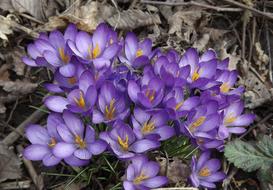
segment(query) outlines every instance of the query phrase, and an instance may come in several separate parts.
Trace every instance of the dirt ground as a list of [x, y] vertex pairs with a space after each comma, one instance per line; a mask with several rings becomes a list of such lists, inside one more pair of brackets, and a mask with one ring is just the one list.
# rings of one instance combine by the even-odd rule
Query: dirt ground
[[[24, 127], [30, 123], [45, 123], [46, 113], [42, 105], [42, 100], [48, 93], [43, 87], [43, 83], [52, 79], [51, 73], [45, 69], [28, 67], [21, 61], [21, 57], [26, 55], [26, 45], [36, 38], [40, 32], [47, 32], [57, 28], [63, 31], [69, 23], [75, 23], [79, 29], [92, 32], [100, 22], [106, 22], [117, 30], [120, 35], [124, 35], [128, 31], [134, 31], [140, 39], [147, 37], [152, 39], [154, 47], [160, 47], [164, 49], [175, 48], [179, 53], [190, 47], [195, 47], [201, 52], [212, 47], [216, 51], [221, 59], [229, 57], [230, 61], [230, 69], [237, 69], [240, 74], [237, 84], [245, 86], [244, 99], [248, 110], [255, 113], [257, 117], [255, 123], [250, 126], [246, 134], [239, 137], [245, 141], [255, 141], [259, 135], [272, 135], [273, 113], [272, 101], [273, 89], [272, 59], [273, 51], [273, 1], [265, 0], [173, 0], [159, 1], [125, 0], [99, 0], [95, 1], [77, 0], [0, 0], [0, 138], [2, 142], [0, 148], [0, 189], [69, 189], [73, 190], [80, 189], [120, 189], [121, 186], [113, 187], [116, 182], [117, 178], [114, 174], [107, 176], [108, 180], [99, 179], [92, 177], [86, 181], [80, 178], [81, 174], [76, 168], [70, 168], [62, 164], [52, 168], [44, 168], [40, 162], [33, 162], [23, 159], [21, 151], [29, 143], [24, 137]], [[218, 189], [233, 190], [269, 189], [273, 187], [258, 178], [256, 170], [248, 173], [229, 164], [223, 156], [223, 160], [228, 177]], [[172, 171], [177, 167], [184, 167], [185, 172], [188, 168], [174, 157], [172, 160], [173, 166], [168, 169]], [[184, 186], [179, 182], [187, 180], [184, 174], [178, 174], [176, 186]], [[104, 171], [94, 171], [99, 176], [105, 175]], [[102, 166], [106, 163], [101, 160]], [[116, 162], [117, 168], [121, 166]]]

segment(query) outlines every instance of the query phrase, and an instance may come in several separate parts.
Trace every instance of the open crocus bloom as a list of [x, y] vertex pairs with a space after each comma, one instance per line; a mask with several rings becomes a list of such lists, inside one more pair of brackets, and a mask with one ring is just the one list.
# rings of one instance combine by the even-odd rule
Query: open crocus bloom
[[190, 179], [192, 183], [195, 187], [200, 187], [200, 186], [208, 188], [216, 188], [216, 186], [214, 183], [222, 180], [227, 176], [222, 172], [217, 171], [220, 169], [221, 165], [220, 161], [217, 159], [210, 159], [210, 152], [206, 151], [200, 157], [197, 162], [195, 157], [192, 158], [192, 173], [190, 177]]
[[114, 123], [113, 129], [109, 132], [103, 132], [100, 134], [100, 138], [107, 142], [110, 146], [111, 150], [120, 158], [122, 159], [126, 159], [134, 157], [136, 154], [141, 153], [148, 152], [146, 151], [152, 150], [159, 147], [160, 143], [156, 140], [145, 139], [137, 140], [133, 131], [131, 127], [119, 120]]
[[138, 156], [134, 158], [133, 158], [131, 163], [128, 167], [126, 171], [126, 179], [123, 183], [123, 186], [125, 190], [143, 190], [160, 187], [168, 183], [167, 177], [163, 176], [157, 176], [159, 172], [160, 166], [159, 168], [159, 164], [153, 161], [148, 161], [147, 157], [143, 156]]

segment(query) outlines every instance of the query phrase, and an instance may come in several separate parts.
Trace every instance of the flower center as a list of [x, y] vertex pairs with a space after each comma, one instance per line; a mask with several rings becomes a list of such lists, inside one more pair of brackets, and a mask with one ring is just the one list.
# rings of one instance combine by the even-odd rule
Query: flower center
[[116, 111], [115, 107], [114, 103], [115, 105], [115, 99], [113, 99], [110, 101], [110, 105], [108, 105], [110, 106], [106, 105], [105, 110], [105, 116], [107, 120], [112, 120], [115, 116], [115, 109]]
[[148, 176], [147, 176], [142, 173], [134, 179], [133, 183], [135, 184], [139, 184], [144, 180], [148, 178]]
[[238, 117], [234, 117], [233, 114], [229, 114], [224, 120], [224, 124], [226, 125], [231, 123], [235, 121], [237, 118]]
[[155, 129], [155, 122], [151, 121], [153, 122], [145, 122], [144, 125], [141, 130], [143, 134], [144, 133], [145, 134], [151, 132]]
[[195, 80], [199, 79], [200, 76], [198, 72], [198, 68], [196, 68], [192, 76], [192, 81], [197, 81]]
[[128, 151], [129, 146], [128, 141], [129, 139], [127, 134], [124, 141], [119, 135], [118, 138], [118, 143], [124, 151]]
[[204, 123], [204, 122], [206, 118], [205, 116], [200, 116], [202, 117], [199, 117], [196, 121], [191, 124], [189, 128], [190, 132], [194, 132], [196, 129], [197, 128]]
[[143, 55], [143, 50], [142, 49], [138, 49], [136, 53], [136, 57], [139, 57]]
[[68, 78], [68, 83], [72, 85], [76, 83], [76, 81], [77, 81], [75, 77], [72, 77]]
[[85, 100], [84, 100], [82, 91], [80, 91], [80, 97], [78, 100], [75, 96], [74, 99], [74, 100], [79, 107], [84, 108], [86, 104], [85, 105]]
[[49, 144], [47, 145], [50, 147], [54, 147], [56, 144], [57, 143], [55, 138], [52, 137]]
[[155, 98], [155, 90], [151, 90], [147, 89], [145, 94], [146, 96], [149, 100], [151, 103]]
[[61, 59], [64, 63], [68, 63], [69, 61], [69, 56], [65, 54], [64, 49], [65, 48], [58, 48], [58, 51]]
[[75, 138], [75, 142], [78, 146], [79, 145], [80, 148], [82, 149], [86, 147], [86, 144], [84, 140], [78, 135], [76, 135]]
[[205, 167], [201, 169], [198, 174], [200, 175], [198, 176], [207, 177], [211, 175], [211, 174], [210, 170], [206, 167]]
[[177, 103], [175, 107], [175, 109], [176, 111], [180, 109], [182, 106], [184, 102], [185, 101], [180, 101], [182, 102]]
[[228, 84], [229, 83], [223, 83], [220, 87], [220, 91], [223, 93], [227, 93], [229, 91], [230, 87]]
[[100, 53], [100, 49], [98, 44], [96, 44], [96, 45], [92, 52], [92, 58], [94, 59], [98, 57]]

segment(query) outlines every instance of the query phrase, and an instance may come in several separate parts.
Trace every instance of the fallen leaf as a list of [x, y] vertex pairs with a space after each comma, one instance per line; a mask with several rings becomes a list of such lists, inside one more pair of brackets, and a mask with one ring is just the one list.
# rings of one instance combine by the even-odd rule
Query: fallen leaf
[[3, 90], [9, 93], [15, 94], [19, 96], [20, 95], [22, 95], [27, 94], [32, 92], [37, 88], [38, 84], [29, 82], [30, 81], [22, 81], [18, 80], [14, 81], [6, 81], [0, 80], [0, 88], [1, 86]]
[[151, 14], [147, 12], [143, 12], [142, 10], [136, 9], [128, 9], [130, 10], [121, 11], [119, 15], [118, 13], [107, 19], [105, 20], [113, 27], [115, 27], [119, 29], [124, 29], [128, 30], [133, 29], [140, 27], [152, 25], [157, 24], [161, 24], [161, 21], [158, 14]]
[[1, 24], [0, 33], [0, 38], [3, 40], [8, 41], [8, 39], [7, 35], [12, 34], [13, 32], [11, 28], [11, 24], [10, 23], [11, 20], [8, 18], [0, 15], [0, 26]]
[[20, 167], [21, 163], [17, 156], [10, 150], [9, 150], [7, 146], [1, 143], [0, 144], [0, 183], [8, 179], [17, 179], [21, 178], [21, 171]]

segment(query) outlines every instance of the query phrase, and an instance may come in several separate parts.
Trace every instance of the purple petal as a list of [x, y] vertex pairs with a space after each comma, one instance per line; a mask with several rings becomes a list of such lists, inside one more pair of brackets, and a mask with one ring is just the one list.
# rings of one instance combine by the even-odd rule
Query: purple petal
[[104, 52], [103, 53], [102, 57], [106, 58], [107, 59], [112, 59], [115, 55], [116, 57], [118, 50], [119, 52], [120, 47], [121, 46], [116, 43], [115, 43], [106, 48]]
[[207, 151], [203, 153], [202, 153], [198, 160], [197, 164], [197, 168], [198, 170], [201, 169], [210, 157], [210, 153], [211, 152]]
[[59, 123], [61, 124], [57, 125], [57, 129], [58, 133], [62, 139], [64, 141], [68, 143], [74, 143], [75, 139], [74, 135], [73, 135], [65, 124]]
[[193, 72], [196, 67], [199, 60], [199, 58], [197, 50], [193, 48], [189, 48], [184, 54], [179, 63], [180, 68], [181, 67], [183, 66], [190, 65], [191, 67], [191, 73], [193, 73]]
[[138, 95], [137, 95], [140, 91], [140, 89], [136, 82], [131, 80], [131, 81], [128, 82], [128, 94], [132, 101], [136, 103], [138, 99]]
[[124, 181], [123, 184], [124, 189], [127, 190], [136, 190], [136, 189], [133, 184], [133, 183], [128, 181]]
[[82, 160], [72, 155], [72, 156], [69, 157], [64, 159], [65, 162], [71, 166], [76, 166], [78, 167], [87, 165], [89, 162], [89, 160]]
[[69, 63], [69, 64], [64, 65], [60, 67], [59, 72], [65, 77], [73, 77], [75, 74], [76, 69], [74, 64]]
[[61, 62], [60, 59], [59, 59], [57, 54], [47, 50], [47, 51], [44, 52], [43, 55], [46, 60], [49, 64], [54, 66], [55, 67], [61, 66]]
[[135, 58], [135, 54], [138, 48], [138, 43], [137, 38], [134, 33], [130, 32], [126, 35], [125, 42], [125, 54], [128, 59], [131, 60]]
[[150, 114], [149, 114], [143, 110], [137, 107], [134, 109], [134, 116], [137, 121], [141, 124], [143, 124], [147, 121], [149, 120], [150, 116]]
[[77, 136], [83, 137], [84, 130], [84, 126], [81, 120], [74, 114], [67, 110], [65, 110], [63, 114], [63, 118], [65, 122], [65, 123], [69, 129], [74, 135], [79, 135]]
[[73, 144], [71, 144], [63, 142], [60, 142], [56, 144], [53, 149], [53, 154], [58, 157], [61, 158], [65, 158], [69, 157], [73, 154], [76, 149], [76, 146]]
[[36, 57], [41, 57], [41, 53], [38, 51], [37, 47], [33, 44], [29, 44], [27, 47], [27, 51], [30, 57], [34, 59], [38, 58]]
[[48, 154], [44, 156], [43, 160], [43, 164], [46, 166], [54, 166], [58, 164], [63, 159], [55, 157], [53, 154]]
[[56, 30], [54, 31], [52, 31], [49, 35], [49, 40], [51, 44], [53, 44], [56, 49], [60, 48], [64, 48], [65, 44], [64, 38], [62, 33], [60, 31]]
[[168, 181], [167, 177], [163, 176], [157, 176], [152, 178], [151, 178], [143, 181], [142, 184], [142, 185], [146, 186], [150, 188], [155, 188], [160, 187], [168, 183]]
[[251, 124], [251, 122], [252, 124], [255, 118], [255, 115], [253, 114], [244, 114], [236, 118], [236, 120], [229, 125], [236, 126], [247, 126]]
[[96, 86], [90, 86], [87, 90], [85, 95], [85, 99], [89, 105], [89, 106], [93, 107], [95, 105], [97, 98], [97, 91], [95, 87]]
[[45, 88], [49, 91], [55, 93], [62, 93], [63, 91], [60, 87], [59, 85], [50, 83], [45, 83], [47, 84], [43, 84], [44, 88]]
[[52, 111], [60, 113], [62, 113], [68, 104], [68, 102], [66, 98], [59, 96], [51, 96], [47, 97], [44, 101], [44, 102], [47, 108], [51, 110]]
[[50, 137], [47, 131], [44, 127], [42, 127], [39, 125], [29, 125], [31, 126], [27, 127], [26, 131], [26, 135], [29, 141], [33, 144], [47, 145], [49, 143], [50, 139]]
[[229, 133], [237, 134], [241, 134], [247, 131], [245, 128], [241, 127], [229, 127], [228, 130]]
[[76, 151], [75, 149], [74, 156], [80, 159], [87, 160], [91, 158], [92, 156], [92, 154], [86, 149], [77, 149]]
[[205, 181], [210, 182], [217, 182], [222, 180], [227, 176], [222, 172], [217, 172], [205, 178]]
[[106, 147], [107, 147], [107, 143], [103, 142], [105, 141], [99, 140], [94, 141], [96, 142], [91, 143], [89, 147], [89, 151], [94, 155], [98, 155], [105, 151]]
[[92, 50], [92, 39], [88, 33], [81, 31], [79, 32], [78, 33], [76, 37], [76, 46], [77, 48], [84, 57], [87, 58], [89, 56], [89, 52], [87, 52]]
[[201, 180], [200, 183], [201, 186], [209, 188], [216, 188], [216, 185], [213, 183]]
[[60, 137], [57, 131], [57, 127], [59, 124], [63, 124], [64, 122], [60, 114], [54, 113], [52, 113], [48, 116], [47, 121], [47, 129], [50, 136], [59, 139]]
[[105, 48], [107, 42], [107, 38], [109, 31], [109, 29], [107, 25], [103, 23], [102, 23], [98, 26], [97, 27], [95, 31], [94, 31], [92, 40], [93, 42], [93, 48], [96, 47], [97, 44], [100, 49], [100, 51], [103, 51]]
[[174, 128], [173, 128], [169, 126], [163, 126], [156, 128], [154, 132], [155, 132], [160, 135], [160, 139], [158, 140], [165, 140], [170, 138], [175, 135], [175, 131]]
[[152, 161], [145, 163], [143, 166], [142, 171], [144, 175], [150, 178], [155, 177], [158, 173], [160, 169], [160, 167], [158, 163]]
[[212, 78], [215, 74], [216, 70], [217, 60], [213, 59], [215, 60], [207, 61], [209, 62], [204, 62], [200, 63], [200, 70], [198, 72], [200, 75], [200, 77], [208, 78]]
[[131, 150], [137, 153], [143, 153], [143, 152], [157, 148], [161, 145], [160, 144], [158, 141], [154, 141], [146, 139], [142, 139], [144, 140], [139, 140], [134, 143], [130, 146], [130, 150]]
[[22, 61], [27, 65], [31, 66], [32, 67], [38, 67], [39, 65], [38, 66], [34, 60], [29, 58], [25, 56], [23, 58], [22, 56]]
[[135, 170], [133, 164], [130, 164], [127, 169], [126, 172], [126, 178], [131, 181], [133, 181], [136, 176], [135, 177], [136, 173], [135, 175]]
[[206, 167], [213, 173], [220, 169], [221, 165], [221, 164], [220, 160], [216, 159], [211, 159], [205, 163], [204, 167]]
[[77, 28], [75, 24], [69, 24], [69, 25], [65, 31], [64, 35], [64, 39], [67, 41], [68, 40], [76, 41], [75, 40], [77, 33]]
[[50, 153], [50, 151], [48, 147], [49, 146], [40, 145], [36, 144], [32, 144], [34, 145], [31, 145], [24, 149], [24, 154], [23, 152], [24, 157], [28, 159], [28, 160], [39, 161], [37, 160], [42, 160], [44, 157], [45, 156]]
[[211, 49], [205, 52], [204, 53], [201, 57], [199, 61], [200, 62], [207, 62], [208, 61], [216, 58], [216, 54], [214, 50]]

